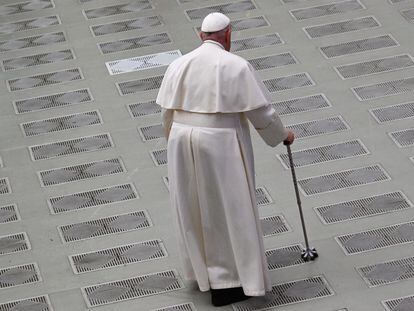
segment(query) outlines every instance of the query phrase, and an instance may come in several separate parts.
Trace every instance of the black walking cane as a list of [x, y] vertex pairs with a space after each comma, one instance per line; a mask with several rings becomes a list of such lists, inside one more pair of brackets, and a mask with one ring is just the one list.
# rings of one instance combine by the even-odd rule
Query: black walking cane
[[289, 144], [287, 143], [283, 143], [286, 145], [289, 159], [292, 177], [296, 195], [296, 198], [299, 210], [301, 221], [304, 236], [306, 248], [302, 250], [302, 252], [301, 257], [302, 257], [304, 261], [315, 260], [318, 256], [317, 252], [315, 248], [310, 248], [309, 245], [304, 219], [301, 203], [298, 186], [296, 176], [291, 149]]

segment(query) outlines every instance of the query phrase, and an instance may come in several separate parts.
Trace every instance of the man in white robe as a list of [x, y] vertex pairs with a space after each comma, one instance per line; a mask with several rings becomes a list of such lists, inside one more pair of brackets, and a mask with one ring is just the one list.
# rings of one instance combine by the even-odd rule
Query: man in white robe
[[185, 279], [196, 280], [201, 291], [211, 290], [213, 305], [220, 306], [246, 299], [251, 296], [261, 296], [271, 289], [262, 233], [255, 197], [255, 181], [253, 153], [249, 130], [248, 119], [268, 145], [275, 146], [283, 141], [290, 145], [294, 139], [293, 133], [285, 129], [271, 104], [270, 94], [250, 64], [244, 59], [229, 52], [231, 43], [231, 28], [229, 18], [221, 13], [211, 13], [203, 21], [200, 35], [203, 43], [200, 47], [174, 61], [167, 69], [156, 101], [163, 109], [163, 124], [168, 142], [168, 171], [171, 202], [178, 224], [178, 237]]

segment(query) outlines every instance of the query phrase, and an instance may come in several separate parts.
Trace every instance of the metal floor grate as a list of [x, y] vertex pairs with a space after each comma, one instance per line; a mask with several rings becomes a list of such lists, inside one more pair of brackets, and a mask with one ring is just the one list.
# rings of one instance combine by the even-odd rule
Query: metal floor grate
[[233, 305], [233, 311], [244, 311], [263, 310], [272, 309], [276, 307], [283, 306], [325, 297], [333, 296], [334, 293], [323, 276], [317, 276], [301, 280], [275, 285], [272, 286], [272, 291], [263, 297], [251, 298], [244, 302], [241, 302]]
[[127, 39], [115, 41], [100, 43], [98, 45], [102, 53], [105, 54], [123, 51], [134, 49], [159, 45], [173, 42], [172, 41], [167, 33], [159, 33], [161, 34], [156, 34], [143, 36]]
[[372, 15], [367, 17], [357, 18], [338, 22], [327, 24], [319, 25], [315, 26], [305, 27], [304, 30], [310, 38], [318, 38], [338, 34], [345, 33], [378, 27], [381, 25]]
[[163, 149], [159, 150], [151, 151], [150, 154], [152, 159], [157, 166], [166, 165], [167, 163], [167, 149]]
[[255, 70], [261, 70], [280, 67], [293, 64], [297, 64], [297, 62], [295, 58], [292, 53], [288, 52], [285, 53], [257, 58], [248, 60]]
[[275, 235], [291, 231], [291, 230], [286, 221], [284, 217], [280, 215], [276, 215], [278, 216], [273, 216], [265, 217], [260, 219], [262, 231], [263, 231], [263, 236], [266, 237]]
[[[0, 16], [4, 16], [9, 15], [30, 12], [44, 10], [42, 9], [54, 8], [54, 3], [50, 0], [37, 0], [35, 1], [30, 1], [22, 2], [15, 4], [4, 5], [0, 6]], [[1, 308], [0, 311], [2, 311]]]
[[298, 139], [315, 136], [333, 133], [349, 130], [349, 127], [342, 118], [341, 116], [336, 116], [330, 118], [305, 122], [296, 124], [288, 125], [287, 128], [291, 130], [295, 133], [295, 137]]
[[78, 165], [54, 169], [43, 171], [38, 172], [39, 176], [42, 186], [49, 186], [53, 185], [99, 177], [121, 173], [126, 172], [121, 161], [118, 157], [113, 159], [110, 159], [86, 163]]
[[62, 50], [54, 52], [38, 54], [29, 56], [22, 57], [3, 60], [2, 63], [5, 72], [7, 71], [19, 69], [23, 69], [29, 67], [60, 62], [74, 59], [73, 51], [67, 48], [66, 50]]
[[385, 307], [387, 311], [403, 311], [407, 310], [408, 311], [413, 310], [414, 306], [414, 296], [406, 296], [408, 297], [404, 297], [383, 301], [382, 302], [383, 306]]
[[250, 0], [243, 0], [245, 1], [240, 1], [226, 4], [201, 8], [186, 10], [186, 13], [189, 19], [192, 20], [202, 19], [203, 18], [210, 13], [215, 12], [219, 12], [225, 14], [229, 14], [234, 13], [243, 12], [256, 9], [255, 4]]
[[125, 59], [106, 62], [105, 64], [110, 74], [113, 75], [131, 72], [138, 71], [146, 69], [162, 67], [167, 66], [182, 55], [180, 50], [174, 50], [155, 54], [147, 55]]
[[413, 207], [412, 203], [409, 201], [401, 191], [395, 191], [397, 192], [388, 193], [375, 196], [367, 197], [361, 199], [349, 201], [318, 207], [315, 210], [325, 224], [331, 224], [356, 219], [372, 216], [394, 212]]
[[316, 6], [307, 8], [291, 10], [290, 12], [293, 17], [298, 21], [313, 18], [325, 16], [330, 15], [350, 12], [358, 10], [365, 9], [365, 7], [357, 0], [347, 0], [345, 1], [336, 2], [324, 5]]
[[2, 255], [14, 253], [24, 251], [32, 249], [31, 248], [27, 235], [25, 232], [21, 232], [23, 233], [19, 233], [0, 237], [0, 255]]
[[0, 288], [8, 288], [17, 286], [22, 285], [29, 284], [41, 281], [39, 270], [36, 263], [31, 263], [23, 265], [10, 267], [0, 270]]
[[107, 133], [98, 135], [83, 137], [75, 139], [40, 145], [30, 146], [29, 149], [32, 159], [33, 160], [49, 159], [52, 158], [66, 155], [70, 155], [106, 149], [113, 147], [112, 139]]
[[153, 9], [153, 7], [148, 0], [136, 0], [129, 3], [111, 6], [101, 7], [100, 8], [84, 10], [84, 14], [87, 19], [93, 19], [102, 17], [118, 15], [123, 14], [143, 11], [144, 10]]
[[11, 34], [16, 32], [30, 30], [35, 29], [39, 29], [48, 27], [61, 24], [60, 20], [58, 16], [49, 16], [47, 17], [41, 17], [9, 23], [4, 23], [0, 24], [0, 34]]
[[22, 90], [51, 85], [64, 83], [72, 81], [84, 79], [80, 68], [72, 68], [74, 69], [69, 69], [55, 72], [26, 77], [8, 80], [6, 81], [10, 91], [15, 91]]
[[162, 125], [163, 124], [155, 124], [157, 125], [152, 125], [139, 128], [139, 132], [143, 140], [144, 141], [148, 141], [158, 139], [165, 137], [164, 135], [164, 131]]
[[139, 211], [127, 214], [122, 214], [104, 218], [84, 222], [61, 226], [58, 227], [64, 242], [70, 242], [88, 239], [108, 235], [135, 230], [151, 227], [152, 225], [151, 221], [148, 215], [145, 211]]
[[12, 301], [5, 303], [0, 304], [0, 311], [12, 311], [16, 310], [27, 311], [33, 310], [34, 311], [36, 310], [41, 311], [53, 311], [49, 298], [47, 295], [43, 295], [45, 296], [41, 296], [24, 299], [20, 300]]
[[125, 184], [108, 187], [82, 192], [50, 198], [48, 201], [49, 206], [53, 214], [55, 214], [82, 209], [89, 208], [112, 203], [121, 202], [138, 198], [138, 196], [133, 184], [129, 183], [130, 184]]
[[388, 122], [391, 121], [405, 119], [414, 117], [414, 102], [405, 103], [396, 105], [373, 109], [370, 109], [370, 112], [378, 123]]
[[100, 36], [108, 34], [112, 34], [122, 32], [133, 30], [138, 30], [150, 28], [164, 25], [160, 17], [158, 16], [150, 16], [148, 17], [142, 17], [130, 20], [123, 21], [119, 22], [104, 24], [91, 26], [91, 30], [94, 36]]
[[403, 54], [405, 55], [400, 55], [373, 60], [366, 62], [357, 63], [344, 65], [336, 67], [335, 68], [341, 77], [345, 79], [363, 76], [379, 73], [393, 71], [408, 68], [414, 66], [414, 63], [412, 59], [408, 54]]
[[403, 148], [401, 147], [406, 147], [414, 145], [414, 128], [412, 129], [408, 129], [400, 131], [394, 132], [389, 133], [390, 136], [397, 145], [398, 147]]
[[407, 21], [412, 22], [414, 21], [414, 9], [407, 9], [409, 10], [405, 10], [401, 11], [402, 16], [407, 20]]
[[80, 113], [54, 118], [30, 122], [21, 124], [25, 136], [34, 136], [42, 134], [71, 129], [87, 126], [102, 124], [102, 121], [99, 113], [96, 109], [95, 111]]
[[302, 258], [301, 255], [303, 248], [302, 244], [297, 244], [289, 246], [275, 249], [266, 250], [265, 254], [267, 259], [268, 265], [269, 270], [273, 270], [282, 268], [287, 267], [294, 266], [306, 263]]
[[145, 116], [154, 114], [158, 114], [161, 113], [161, 108], [160, 106], [156, 104], [155, 100], [147, 102], [139, 103], [137, 103], [128, 105], [128, 109], [130, 113], [133, 118]]
[[317, 95], [312, 95], [304, 97], [296, 98], [284, 101], [272, 103], [273, 107], [279, 115], [286, 115], [304, 112], [327, 108], [331, 107], [330, 103], [324, 94], [315, 94]]
[[298, 181], [299, 186], [303, 191], [305, 195], [311, 195], [335, 191], [358, 186], [365, 185], [377, 182], [389, 180], [391, 179], [382, 167], [379, 164], [370, 166], [333, 173], [304, 179]]
[[158, 259], [167, 257], [167, 253], [163, 244], [160, 240], [151, 240], [144, 242], [119, 246], [114, 248], [110, 248], [97, 251], [74, 255], [69, 257], [73, 269], [76, 274], [82, 273], [126, 265], [146, 261]]
[[24, 113], [32, 112], [49, 109], [58, 108], [71, 105], [85, 103], [92, 101], [93, 99], [88, 89], [81, 89], [78, 90], [44, 96], [27, 99], [16, 101], [13, 103], [17, 114]]
[[255, 189], [256, 201], [257, 205], [260, 206], [267, 205], [273, 203], [273, 201], [270, 195], [266, 189], [267, 188], [262, 187], [258, 187]]
[[12, 192], [11, 191], [9, 183], [8, 178], [0, 178], [0, 195], [4, 194], [8, 194]]
[[125, 95], [152, 90], [158, 90], [161, 85], [161, 81], [162, 83], [163, 76], [156, 76], [154, 77], [150, 77], [142, 79], [135, 80], [117, 83], [116, 84], [118, 88], [120, 95]]
[[270, 34], [268, 35], [260, 35], [248, 38], [243, 39], [233, 40], [231, 46], [231, 50], [232, 52], [236, 52], [244, 50], [253, 49], [281, 44], [285, 43], [283, 42], [278, 34]]
[[[360, 140], [352, 140], [328, 145], [296, 151], [292, 153], [293, 158], [295, 167], [300, 167], [312, 165], [336, 160], [365, 155], [369, 154], [368, 150], [365, 147]], [[278, 157], [284, 167], [288, 169], [290, 166], [289, 159], [287, 153], [281, 153]]]
[[183, 304], [175, 305], [162, 308], [154, 310], [152, 311], [196, 311], [196, 309], [193, 304], [194, 303], [185, 303]]
[[165, 293], [185, 288], [184, 284], [177, 272], [173, 270], [166, 271], [150, 274], [122, 280], [85, 287], [81, 289], [86, 301], [88, 307], [93, 307], [115, 302], [153, 295]]
[[355, 87], [351, 88], [351, 89], [360, 101], [369, 100], [383, 97], [393, 95], [406, 93], [414, 91], [414, 77], [407, 78], [398, 80], [389, 81], [377, 84]]
[[0, 206], [0, 223], [6, 223], [18, 221], [21, 219], [17, 209], [17, 207], [15, 204], [11, 204], [11, 205]]
[[332, 45], [321, 47], [319, 48], [325, 57], [330, 58], [336, 57], [369, 51], [390, 47], [395, 47], [399, 45], [390, 35], [382, 35], [384, 36], [373, 37], [360, 40], [353, 41]]
[[316, 85], [311, 78], [308, 73], [300, 73], [293, 75], [275, 78], [274, 79], [264, 80], [263, 82], [270, 92], [276, 92], [298, 88], [303, 87], [311, 86]]
[[26, 48], [34, 47], [39, 46], [46, 46], [57, 43], [63, 42], [67, 41], [63, 32], [57, 32], [55, 33], [50, 33], [46, 34], [27, 37], [18, 39], [14, 39], [5, 41], [0, 41], [0, 52], [4, 52], [8, 51], [19, 50]]

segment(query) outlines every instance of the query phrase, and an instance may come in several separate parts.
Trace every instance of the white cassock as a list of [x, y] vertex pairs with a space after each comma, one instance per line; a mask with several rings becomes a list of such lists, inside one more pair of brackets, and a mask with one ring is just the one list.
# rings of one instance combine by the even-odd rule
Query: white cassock
[[171, 202], [178, 224], [178, 237], [185, 278], [197, 281], [201, 291], [242, 286], [246, 296], [260, 296], [271, 290], [260, 222], [255, 197], [254, 161], [249, 129], [248, 118], [268, 145], [275, 146], [287, 138], [287, 132], [271, 104], [269, 93], [249, 63], [240, 57], [225, 51], [219, 43], [212, 41], [205, 41], [200, 47], [176, 60], [168, 67], [158, 94], [157, 102], [163, 109], [163, 122], [168, 140], [168, 171]]

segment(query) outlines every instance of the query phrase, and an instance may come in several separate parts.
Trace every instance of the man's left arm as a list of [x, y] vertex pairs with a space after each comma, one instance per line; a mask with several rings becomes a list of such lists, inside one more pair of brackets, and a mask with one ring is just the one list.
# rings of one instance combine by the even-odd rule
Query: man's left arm
[[173, 114], [174, 110], [172, 109], [166, 109], [162, 108], [161, 114], [162, 118], [162, 124], [164, 131], [165, 138], [166, 138], [168, 142], [168, 139], [173, 120]]

